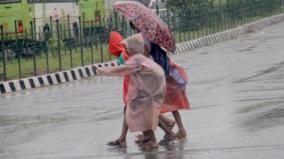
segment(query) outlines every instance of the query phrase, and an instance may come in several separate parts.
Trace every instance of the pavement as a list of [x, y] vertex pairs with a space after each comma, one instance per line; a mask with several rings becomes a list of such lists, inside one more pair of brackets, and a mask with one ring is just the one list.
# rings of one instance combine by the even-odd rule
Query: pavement
[[[141, 152], [134, 143], [134, 133], [129, 134], [127, 140], [128, 147], [124, 149], [114, 149], [106, 146], [106, 142], [114, 139], [118, 136], [121, 129], [123, 106], [121, 99], [122, 93], [122, 80], [118, 77], [96, 77], [60, 85], [29, 90], [1, 96], [0, 101], [0, 159], [85, 159], [89, 158], [118, 159], [203, 159], [211, 158], [242, 159], [256, 158], [261, 159], [271, 158], [278, 159], [284, 158], [284, 50], [284, 23], [265, 28], [259, 32], [244, 35], [237, 39], [224, 42], [185, 53], [172, 56], [174, 60], [185, 68], [191, 79], [186, 90], [192, 107], [189, 111], [181, 111], [183, 121], [189, 135], [187, 140], [178, 141], [166, 146], [160, 146], [159, 151]], [[162, 139], [163, 133], [159, 128], [156, 133], [158, 140]], [[172, 117], [170, 113], [166, 115]]]

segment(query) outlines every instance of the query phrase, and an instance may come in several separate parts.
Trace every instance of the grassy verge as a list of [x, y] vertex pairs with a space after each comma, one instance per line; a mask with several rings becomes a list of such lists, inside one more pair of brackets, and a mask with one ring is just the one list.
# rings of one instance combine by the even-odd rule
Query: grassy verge
[[[10, 60], [6, 65], [7, 73], [7, 78], [8, 80], [26, 77], [60, 71], [60, 67], [59, 56], [55, 51], [53, 55], [51, 50], [46, 57], [45, 53], [35, 57], [35, 67], [34, 66], [34, 58], [21, 58], [20, 61], [17, 59]], [[96, 63], [109, 61], [113, 59], [108, 52], [106, 46], [103, 47], [101, 52], [101, 48], [93, 48], [93, 50], [90, 48], [84, 49], [81, 57], [81, 52], [80, 48], [70, 50], [66, 49], [61, 50], [61, 56], [62, 70], [65, 70], [77, 67], [82, 66], [82, 58], [83, 56], [83, 64], [88, 65]], [[3, 64], [0, 65], [0, 70], [3, 70]], [[36, 75], [33, 69], [36, 68]], [[46, 63], [48, 58], [48, 64]], [[21, 75], [19, 74], [21, 70]]]

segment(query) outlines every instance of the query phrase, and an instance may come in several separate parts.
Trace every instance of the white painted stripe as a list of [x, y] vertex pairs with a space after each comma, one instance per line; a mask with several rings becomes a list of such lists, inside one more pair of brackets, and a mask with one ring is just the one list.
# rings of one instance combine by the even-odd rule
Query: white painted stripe
[[37, 77], [32, 77], [33, 81], [34, 81], [35, 87], [40, 87], [41, 86], [39, 82]]
[[69, 79], [69, 81], [74, 81], [73, 77], [72, 76], [71, 71], [67, 70], [69, 71], [66, 71], [67, 75]]
[[81, 79], [78, 69], [73, 69], [75, 73], [76, 79], [79, 80]]
[[55, 74], [50, 74], [51, 79], [53, 83], [53, 85], [57, 85], [58, 83], [57, 79], [56, 78]]
[[20, 85], [19, 80], [15, 80], [13, 81], [15, 88], [15, 90], [18, 91], [22, 90]]
[[11, 93], [12, 91], [8, 83], [10, 81], [6, 82], [3, 82], [3, 85], [6, 93]]
[[88, 70], [89, 68], [90, 76], [94, 76], [94, 71], [93, 73], [92, 65], [87, 66]]
[[59, 77], [62, 83], [65, 83], [66, 81], [65, 77], [64, 76], [63, 72], [58, 72]]
[[40, 75], [41, 79], [42, 77], [43, 83], [45, 86], [49, 86], [49, 81], [48, 83], [47, 76], [45, 75], [41, 76]]
[[88, 76], [84, 67], [80, 70], [82, 70], [83, 77], [88, 77]]
[[31, 87], [30, 82], [29, 84], [29, 79], [27, 78], [25, 78], [20, 80], [23, 80], [24, 84], [26, 89], [30, 89]]

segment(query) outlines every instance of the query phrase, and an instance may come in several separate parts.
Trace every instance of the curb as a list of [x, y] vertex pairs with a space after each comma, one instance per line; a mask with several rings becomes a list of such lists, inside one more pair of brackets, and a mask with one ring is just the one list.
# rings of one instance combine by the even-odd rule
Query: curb
[[[3, 94], [10, 93], [32, 88], [44, 87], [45, 86], [55, 85], [68, 82], [79, 80], [83, 78], [91, 77], [96, 75], [95, 71], [92, 67], [93, 65], [87, 65], [89, 66], [80, 67], [69, 70], [48, 74], [32, 77], [25, 78], [16, 80], [12, 80], [3, 82], [0, 82], [0, 95]], [[183, 53], [187, 51], [211, 45], [215, 43], [225, 41], [236, 38], [243, 34], [251, 32], [255, 32], [262, 29], [267, 26], [272, 25], [284, 21], [284, 14], [281, 14], [274, 16], [263, 19], [231, 29], [220, 32], [189, 41], [176, 44], [176, 54]], [[101, 67], [113, 67], [118, 66], [118, 61], [111, 61], [110, 62], [94, 64], [93, 66]]]
[[96, 75], [96, 73], [92, 66], [96, 66], [101, 68], [104, 67], [113, 67], [118, 66], [118, 65], [117, 61], [110, 61], [110, 62], [94, 64], [95, 65], [90, 65], [82, 67], [75, 68], [71, 70], [67, 70], [50, 74], [48, 74], [32, 77], [24, 78], [16, 80], [5, 81], [5, 82], [0, 83], [0, 94], [3, 94], [15, 92], [27, 89], [34, 88], [42, 87], [46, 86], [55, 85], [68, 82], [79, 80], [83, 78], [91, 77]]

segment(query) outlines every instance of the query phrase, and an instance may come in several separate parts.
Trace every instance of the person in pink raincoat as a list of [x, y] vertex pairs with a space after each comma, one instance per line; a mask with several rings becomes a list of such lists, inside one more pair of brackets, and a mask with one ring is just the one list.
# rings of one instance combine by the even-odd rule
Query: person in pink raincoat
[[142, 149], [154, 148], [158, 148], [158, 144], [156, 143], [156, 139], [154, 133], [158, 125], [160, 110], [160, 106], [163, 104], [166, 93], [166, 84], [164, 72], [160, 66], [150, 59], [143, 55], [145, 52], [144, 44], [144, 40], [141, 34], [134, 34], [123, 41], [124, 44], [129, 57], [128, 61], [123, 65], [117, 66], [119, 67], [105, 68], [101, 69], [97, 68], [98, 75], [117, 76], [122, 76], [129, 75], [129, 81], [126, 108], [125, 118], [130, 132], [143, 132], [143, 135], [149, 140], [144, 142], [141, 146]]
[[[145, 34], [141, 33], [145, 43], [149, 46], [149, 53], [153, 60], [162, 67], [165, 73], [166, 79], [166, 95], [164, 103], [161, 107], [161, 112], [160, 119], [170, 130], [174, 126], [173, 122], [169, 119], [162, 115], [163, 114], [171, 111], [173, 115], [178, 127], [178, 132], [174, 135], [169, 131], [165, 131], [165, 137], [159, 142], [163, 143], [167, 143], [177, 138], [179, 139], [186, 138], [187, 134], [186, 130], [185, 130], [179, 110], [186, 110], [190, 109], [190, 104], [186, 95], [186, 86], [188, 82], [188, 77], [185, 70], [171, 59], [167, 56], [167, 51], [163, 49], [158, 45], [150, 41]], [[130, 21], [130, 25], [132, 29], [138, 32], [141, 32], [141, 30], [134, 26], [134, 24]], [[139, 140], [143, 140], [143, 136], [137, 136]]]

